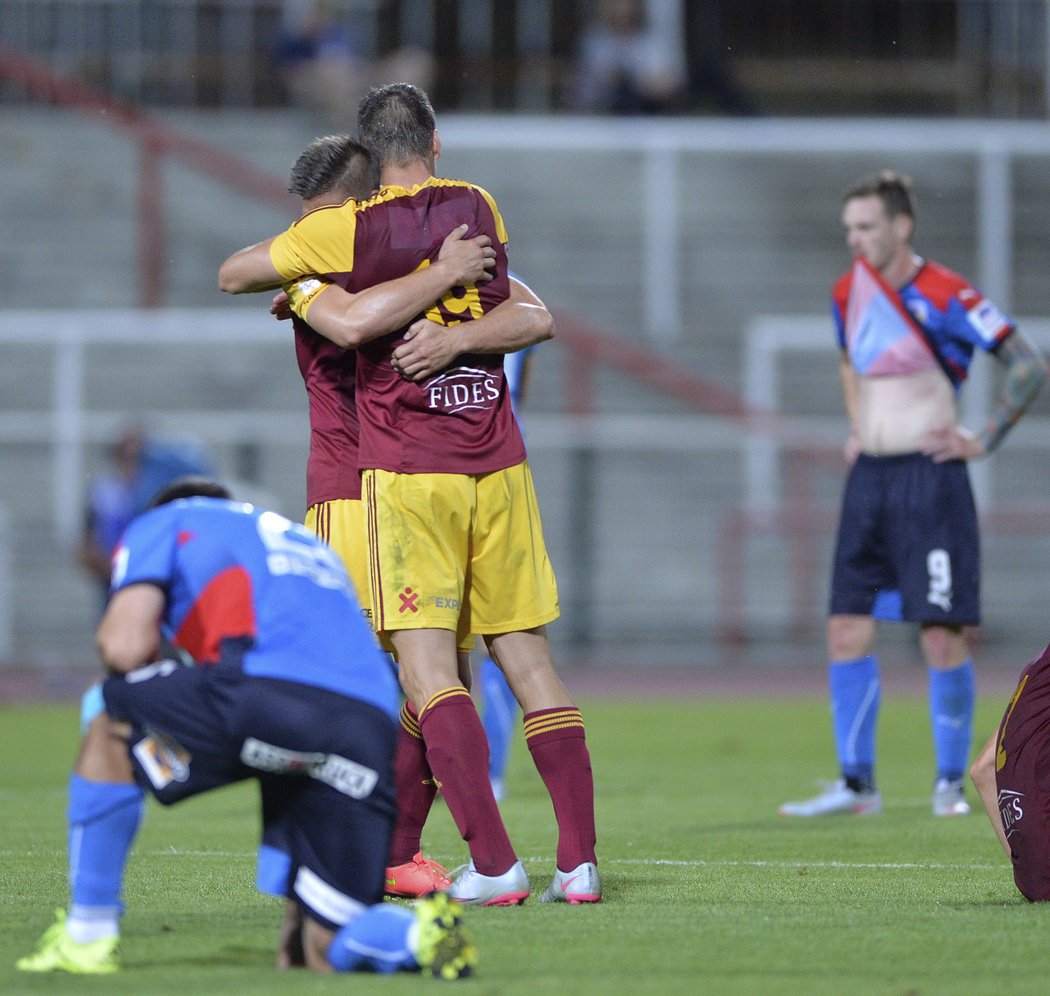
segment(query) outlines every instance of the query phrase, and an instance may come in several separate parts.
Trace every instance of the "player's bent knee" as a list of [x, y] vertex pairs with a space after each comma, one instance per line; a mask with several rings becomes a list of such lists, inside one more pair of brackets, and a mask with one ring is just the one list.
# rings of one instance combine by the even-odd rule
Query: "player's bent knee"
[[937, 625], [923, 625], [921, 632], [921, 645], [929, 666], [938, 669], [953, 669], [964, 663], [970, 657], [970, 649], [964, 632], [961, 627]]

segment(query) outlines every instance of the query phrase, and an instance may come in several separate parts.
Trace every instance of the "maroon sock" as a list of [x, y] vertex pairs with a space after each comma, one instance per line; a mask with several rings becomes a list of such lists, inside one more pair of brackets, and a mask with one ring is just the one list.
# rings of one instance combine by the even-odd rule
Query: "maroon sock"
[[426, 756], [426, 748], [415, 712], [407, 701], [401, 709], [399, 734], [394, 763], [395, 788], [397, 804], [397, 818], [391, 840], [389, 866], [396, 866], [409, 862], [421, 848], [421, 836], [437, 790]]
[[499, 875], [508, 870], [517, 859], [494, 798], [488, 773], [489, 751], [483, 727], [470, 694], [463, 686], [443, 690], [434, 695], [420, 713], [419, 725], [426, 743], [428, 762], [462, 837], [467, 842], [476, 870], [485, 875]]
[[562, 871], [570, 871], [583, 862], [596, 862], [595, 847], [596, 842], [593, 779], [589, 753], [586, 745], [584, 724], [579, 710], [575, 706], [534, 711], [524, 717], [525, 736], [536, 767], [551, 797], [559, 830], [557, 865]]

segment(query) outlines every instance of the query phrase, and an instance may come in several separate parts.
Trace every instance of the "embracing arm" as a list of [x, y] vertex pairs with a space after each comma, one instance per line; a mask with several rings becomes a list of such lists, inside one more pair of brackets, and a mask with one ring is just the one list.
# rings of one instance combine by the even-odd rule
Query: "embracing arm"
[[307, 307], [303, 316], [315, 330], [344, 348], [353, 348], [400, 328], [454, 287], [490, 280], [496, 254], [489, 237], [484, 235], [463, 240], [467, 225], [461, 225], [446, 237], [436, 261], [403, 277], [391, 280], [352, 294], [337, 286], [325, 284], [316, 288], [312, 300], [307, 290]]
[[995, 730], [970, 768], [970, 776], [990, 821], [1007, 856], [1011, 858], [1011, 851], [1002, 824], [998, 803], [998, 795], [994, 768], [997, 749], [998, 730]]
[[218, 275], [218, 285], [220, 290], [233, 294], [250, 293], [273, 289], [281, 286], [283, 279], [274, 267], [270, 257], [270, 248], [273, 238], [264, 241], [237, 251], [227, 258], [220, 267]]
[[165, 605], [164, 591], [152, 584], [136, 583], [117, 591], [110, 600], [96, 632], [96, 645], [104, 665], [111, 671], [125, 673], [153, 660], [159, 648], [159, 625]]
[[444, 369], [463, 353], [502, 354], [513, 352], [553, 337], [555, 328], [553, 317], [539, 298], [521, 281], [510, 278], [510, 297], [480, 319], [445, 327], [422, 318], [410, 327], [402, 344], [394, 351], [392, 361], [395, 369], [409, 380], [420, 381]]

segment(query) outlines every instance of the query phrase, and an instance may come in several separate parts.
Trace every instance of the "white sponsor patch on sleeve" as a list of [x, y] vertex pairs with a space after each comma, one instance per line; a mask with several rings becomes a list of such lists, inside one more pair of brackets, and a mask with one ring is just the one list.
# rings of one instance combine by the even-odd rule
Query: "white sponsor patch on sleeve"
[[969, 322], [985, 342], [994, 343], [1000, 336], [1003, 331], [1010, 326], [1008, 319], [991, 301], [983, 300], [967, 312], [967, 318]]
[[322, 285], [322, 281], [316, 278], [305, 278], [296, 282], [294, 286], [297, 292], [302, 296], [307, 297], [318, 290]]

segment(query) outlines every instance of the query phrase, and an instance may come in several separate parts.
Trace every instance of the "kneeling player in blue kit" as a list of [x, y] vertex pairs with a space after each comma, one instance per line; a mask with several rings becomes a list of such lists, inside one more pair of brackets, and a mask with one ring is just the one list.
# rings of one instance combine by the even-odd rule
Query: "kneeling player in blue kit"
[[[128, 529], [114, 555], [111, 597], [95, 638], [110, 676], [101, 684], [102, 708], [91, 718], [69, 783], [70, 906], [43, 935], [34, 953], [17, 961], [19, 971], [104, 974], [116, 971], [124, 869], [141, 817], [146, 789], [165, 805], [245, 779], [256, 779], [262, 788], [263, 856], [270, 855], [269, 878], [283, 883], [287, 904], [276, 960], [280, 967], [303, 965], [316, 971], [418, 971], [449, 979], [468, 974], [477, 956], [462, 930], [459, 907], [442, 894], [421, 900], [412, 910], [382, 904], [385, 868], [394, 813], [392, 770], [398, 703], [396, 683], [360, 613], [339, 559], [311, 533], [277, 514], [232, 501], [222, 485], [204, 479], [185, 479], [167, 487]], [[163, 642], [197, 666], [157, 659]]]

